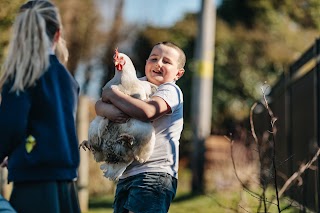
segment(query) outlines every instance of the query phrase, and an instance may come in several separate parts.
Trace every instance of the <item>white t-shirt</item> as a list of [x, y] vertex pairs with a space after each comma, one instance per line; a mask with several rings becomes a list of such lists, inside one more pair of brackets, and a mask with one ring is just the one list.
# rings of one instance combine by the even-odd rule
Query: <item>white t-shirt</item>
[[128, 166], [126, 170], [120, 178], [124, 178], [135, 175], [140, 173], [149, 172], [164, 172], [169, 174], [178, 179], [179, 146], [179, 141], [183, 127], [183, 95], [181, 89], [173, 82], [171, 83], [165, 83], [159, 86], [157, 90], [153, 95], [160, 97], [171, 107], [171, 113], [163, 116], [153, 121], [153, 125], [155, 129], [156, 138], [154, 150], [151, 156], [147, 162], [141, 164], [135, 160], [131, 165]]

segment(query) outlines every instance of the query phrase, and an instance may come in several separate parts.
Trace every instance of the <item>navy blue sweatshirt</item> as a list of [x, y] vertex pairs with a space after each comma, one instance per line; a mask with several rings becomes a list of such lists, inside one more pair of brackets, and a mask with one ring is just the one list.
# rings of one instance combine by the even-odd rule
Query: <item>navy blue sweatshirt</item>
[[[77, 177], [77, 171], [80, 161], [75, 122], [79, 89], [77, 82], [59, 61], [55, 55], [50, 55], [50, 66], [46, 72], [37, 80], [35, 85], [26, 89], [22, 92], [9, 92], [12, 86], [12, 82], [5, 84], [2, 91], [2, 101], [0, 105], [0, 163], [7, 156], [9, 157], [8, 164], [8, 181], [18, 182], [37, 181], [72, 180]], [[27, 145], [28, 138], [35, 138], [35, 143]]]

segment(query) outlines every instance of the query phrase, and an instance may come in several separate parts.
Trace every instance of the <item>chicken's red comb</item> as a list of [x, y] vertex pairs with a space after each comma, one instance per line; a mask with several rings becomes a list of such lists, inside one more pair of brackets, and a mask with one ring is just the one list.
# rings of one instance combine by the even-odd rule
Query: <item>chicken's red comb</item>
[[118, 71], [122, 71], [123, 67], [124, 66], [126, 62], [124, 58], [122, 57], [124, 56], [119, 56], [118, 48], [115, 49], [115, 54], [113, 58], [114, 58], [114, 62], [115, 66]]
[[114, 59], [117, 59], [119, 56], [118, 48], [116, 48], [115, 51]]

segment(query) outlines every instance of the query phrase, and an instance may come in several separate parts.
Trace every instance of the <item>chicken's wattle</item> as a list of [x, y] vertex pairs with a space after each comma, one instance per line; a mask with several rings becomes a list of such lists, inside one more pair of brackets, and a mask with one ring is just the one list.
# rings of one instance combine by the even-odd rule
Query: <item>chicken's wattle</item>
[[115, 60], [115, 66], [117, 70], [122, 71], [123, 67], [125, 64], [125, 60], [121, 57], [116, 59]]

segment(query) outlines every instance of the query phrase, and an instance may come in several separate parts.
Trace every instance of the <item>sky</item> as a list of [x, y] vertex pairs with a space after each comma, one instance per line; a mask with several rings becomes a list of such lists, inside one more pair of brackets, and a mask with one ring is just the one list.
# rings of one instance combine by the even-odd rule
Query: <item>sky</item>
[[[201, 0], [125, 0], [124, 11], [124, 16], [125, 20], [129, 23], [142, 24], [140, 25], [149, 24], [159, 27], [169, 27], [173, 25], [178, 21], [183, 18], [185, 13], [196, 12], [200, 11], [201, 5]], [[102, 14], [105, 18], [109, 19], [113, 17], [112, 9], [115, 5], [115, 0], [96, 0], [99, 8], [101, 9]], [[213, 3], [220, 4], [222, 0], [211, 0]]]
[[174, 24], [174, 23], [183, 18], [185, 12], [196, 12], [200, 10], [200, 6], [201, 0], [149, 0], [147, 4], [145, 0], [126, 0], [124, 10], [124, 16], [127, 21], [133, 21], [139, 23], [146, 24], [150, 24], [162, 27], [167, 27]]

